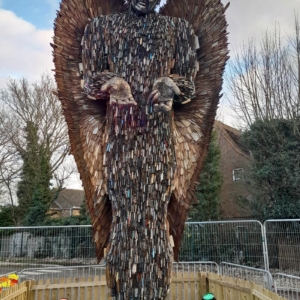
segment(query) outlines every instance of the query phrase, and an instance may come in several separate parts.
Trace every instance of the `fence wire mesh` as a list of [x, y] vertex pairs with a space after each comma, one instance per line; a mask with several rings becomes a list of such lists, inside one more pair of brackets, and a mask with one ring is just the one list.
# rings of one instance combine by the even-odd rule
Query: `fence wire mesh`
[[[21, 282], [28, 280], [36, 280], [36, 281], [49, 279], [52, 284], [53, 279], [68, 278], [86, 278], [92, 277], [99, 276], [100, 278], [106, 274], [106, 266], [104, 262], [104, 264], [85, 266], [76, 266], [64, 267], [58, 266], [39, 268], [30, 268], [24, 269], [18, 273]], [[182, 274], [192, 274], [195, 276], [200, 272], [204, 272], [219, 273], [219, 266], [214, 262], [181, 262], [177, 263], [173, 263], [173, 276], [176, 278]]]
[[[1, 273], [9, 272], [13, 269], [21, 270], [25, 268], [38, 268], [47, 265], [57, 266], [92, 265], [96, 264], [94, 245], [92, 241], [92, 233], [91, 226], [55, 226], [51, 227], [22, 227], [0, 228], [0, 267]], [[214, 261], [218, 263], [224, 261], [260, 267], [264, 264], [263, 248], [262, 241], [262, 225], [257, 221], [224, 221], [220, 222], [209, 222], [187, 223], [179, 257], [179, 261]]]
[[288, 219], [284, 220], [267, 220], [264, 224], [267, 244], [269, 268], [272, 270], [276, 269], [292, 275], [300, 276], [300, 219]]
[[0, 274], [0, 278], [4, 277], [8, 277], [10, 275], [15, 274], [18, 272], [16, 271], [12, 271], [4, 274]]
[[[300, 219], [294, 220], [267, 220], [264, 225], [257, 221], [229, 221], [207, 222], [191, 222], [186, 224], [179, 257], [179, 261], [213, 261], [219, 264], [222, 261], [269, 270], [269, 263], [272, 273], [283, 272], [300, 277]], [[14, 271], [19, 271], [25, 268], [38, 268], [50, 266], [66, 266], [95, 265], [97, 261], [95, 255], [95, 249], [92, 239], [92, 231], [91, 226], [54, 226], [52, 227], [0, 227], [0, 273], [6, 273]]]
[[62, 266], [57, 267], [37, 268], [33, 268], [23, 269], [19, 274], [19, 278], [20, 282], [28, 280], [33, 280], [37, 281], [42, 280], [48, 280], [49, 283], [54, 283], [53, 280], [65, 278], [83, 278], [87, 279], [90, 277], [94, 277], [98, 276], [100, 278], [106, 274], [106, 269], [105, 265], [101, 264], [99, 265], [82, 266], [60, 267]]
[[261, 223], [257, 221], [220, 221], [216, 222], [188, 222], [186, 225], [180, 253], [179, 257], [179, 261], [213, 261], [219, 263], [223, 261], [239, 264], [243, 264], [254, 267], [265, 268], [265, 263], [263, 237], [263, 227]]
[[259, 269], [245, 266], [241, 265], [224, 262], [223, 261], [220, 265], [220, 274], [223, 275], [236, 278], [254, 282], [266, 288], [267, 289], [272, 290], [273, 286], [273, 284], [272, 275], [267, 271], [263, 269]]
[[273, 275], [274, 286], [275, 292], [285, 298], [291, 300], [299, 300], [300, 298], [300, 277], [294, 276], [289, 275], [281, 273], [277, 273]]
[[95, 249], [92, 238], [91, 226], [54, 226], [52, 227], [14, 227], [6, 228], [0, 227], [0, 273], [4, 273], [12, 271], [12, 269], [19, 271], [26, 268], [37, 268], [49, 266], [67, 266], [92, 265], [97, 263], [95, 256]]
[[210, 261], [199, 261], [197, 262], [183, 262], [173, 263], [173, 272], [176, 276], [182, 272], [186, 272], [196, 274], [200, 272], [206, 272], [215, 273], [219, 274], [219, 266], [217, 263]]

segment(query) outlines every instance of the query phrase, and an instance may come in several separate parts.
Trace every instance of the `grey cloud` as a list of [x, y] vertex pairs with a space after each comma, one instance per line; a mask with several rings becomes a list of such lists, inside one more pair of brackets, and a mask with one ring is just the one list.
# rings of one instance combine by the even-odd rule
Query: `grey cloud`
[[[278, 22], [282, 31], [287, 34], [293, 34], [294, 16], [294, 12], [300, 12], [300, 0], [254, 0], [250, 1], [242, 0], [230, 0], [230, 6], [227, 11], [227, 16], [229, 36], [230, 48], [241, 45], [242, 42], [253, 38], [257, 41], [261, 40], [263, 32], [274, 29], [276, 22]], [[225, 5], [228, 1], [226, 0], [221, 0]]]
[[25, 77], [30, 80], [34, 80], [47, 70], [50, 71], [53, 67], [50, 43], [52, 41], [53, 31], [51, 30], [39, 30], [29, 23], [16, 16], [13, 12], [1, 9], [0, 10], [0, 64], [1, 68], [0, 77], [0, 88], [5, 87], [5, 83], [9, 77], [16, 78]]

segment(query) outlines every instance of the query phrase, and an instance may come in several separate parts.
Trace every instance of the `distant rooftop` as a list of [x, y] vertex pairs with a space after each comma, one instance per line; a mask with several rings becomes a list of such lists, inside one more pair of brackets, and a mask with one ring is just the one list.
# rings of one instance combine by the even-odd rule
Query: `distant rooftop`
[[57, 198], [54, 202], [55, 205], [62, 209], [70, 209], [74, 207], [80, 207], [84, 199], [85, 195], [84, 190], [70, 189], [63, 188], [59, 193]]

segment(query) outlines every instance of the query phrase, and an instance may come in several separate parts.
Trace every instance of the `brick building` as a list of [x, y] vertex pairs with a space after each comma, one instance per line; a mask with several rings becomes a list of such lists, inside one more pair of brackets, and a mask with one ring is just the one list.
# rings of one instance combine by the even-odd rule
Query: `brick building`
[[244, 149], [240, 142], [240, 131], [217, 120], [215, 123], [214, 129], [217, 133], [217, 138], [221, 151], [221, 170], [223, 177], [223, 183], [221, 191], [221, 219], [251, 218], [248, 202], [250, 199], [250, 191], [249, 182], [247, 179], [247, 171], [249, 167], [251, 158], [249, 153]]
[[82, 204], [84, 200], [85, 195], [83, 190], [71, 189], [62, 189], [59, 193], [57, 197], [53, 202], [50, 208], [49, 213], [53, 214], [52, 218], [53, 217], [57, 217], [61, 218], [62, 217], [66, 217], [75, 216], [80, 214], [80, 207]]

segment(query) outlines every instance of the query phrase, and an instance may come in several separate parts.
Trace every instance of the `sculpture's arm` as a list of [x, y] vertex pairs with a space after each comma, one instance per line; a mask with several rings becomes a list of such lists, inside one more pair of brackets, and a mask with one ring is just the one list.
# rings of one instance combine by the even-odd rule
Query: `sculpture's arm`
[[194, 80], [199, 69], [199, 64], [196, 52], [199, 47], [198, 37], [194, 34], [194, 30], [185, 20], [178, 19], [174, 20], [177, 24], [177, 31], [176, 35], [178, 36], [176, 44], [176, 50], [174, 54], [173, 67], [168, 72], [165, 77], [161, 77], [156, 80], [153, 86], [153, 91], [149, 97], [149, 101], [154, 102], [154, 110], [170, 111], [174, 104], [184, 105], [194, 99], [196, 94]]
[[108, 71], [109, 67], [108, 56], [105, 52], [105, 41], [102, 34], [99, 34], [101, 27], [99, 24], [99, 18], [94, 19], [86, 26], [82, 40], [82, 67], [83, 79], [81, 85], [82, 89], [89, 99], [96, 100], [109, 100], [110, 104], [131, 105], [137, 105], [133, 98], [129, 84], [115, 73]]
[[129, 105], [136, 106], [136, 103], [133, 98], [129, 84], [126, 81], [119, 77], [114, 73], [106, 71], [91, 76], [84, 80], [82, 87], [88, 98], [94, 100], [109, 100], [111, 105]]
[[194, 81], [199, 70], [199, 63], [197, 57], [197, 51], [199, 48], [199, 42], [198, 38], [195, 34], [192, 26], [185, 21], [186, 20], [178, 19], [176, 21], [178, 34], [177, 32], [176, 50], [174, 59], [175, 61], [174, 65], [169, 76], [176, 84], [181, 91], [180, 95], [175, 95], [173, 102], [175, 104], [181, 104], [183, 105], [189, 102], [195, 98], [196, 94]]
[[166, 112], [171, 110], [173, 104], [178, 104], [183, 105], [191, 101], [195, 96], [195, 86], [193, 81], [186, 78], [182, 76], [176, 74], [172, 74], [167, 77], [161, 77], [156, 80], [153, 86], [153, 90], [149, 97], [149, 101], [153, 103], [155, 112], [160, 110]]
[[107, 83], [110, 80], [114, 78], [118, 78], [116, 74], [108, 71], [103, 71], [105, 72], [101, 72], [91, 75], [90, 73], [89, 75], [85, 74], [82, 83], [82, 89], [89, 99], [94, 100], [106, 100], [108, 99], [108, 95], [105, 91], [101, 91], [103, 85]]
[[171, 74], [169, 77], [174, 81], [180, 90], [181, 91], [180, 95], [174, 95], [174, 98], [173, 103], [176, 104], [181, 104], [183, 105], [189, 102], [193, 99], [194, 99], [196, 94], [194, 82], [192, 80], [176, 74]]

